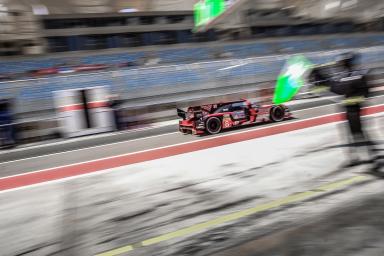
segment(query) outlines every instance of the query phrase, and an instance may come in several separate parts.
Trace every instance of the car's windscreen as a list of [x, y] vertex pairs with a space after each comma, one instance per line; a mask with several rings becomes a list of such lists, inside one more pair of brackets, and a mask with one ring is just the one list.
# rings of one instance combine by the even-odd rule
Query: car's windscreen
[[218, 113], [229, 112], [230, 110], [231, 104], [226, 104], [228, 105], [224, 105], [215, 110], [214, 113]]

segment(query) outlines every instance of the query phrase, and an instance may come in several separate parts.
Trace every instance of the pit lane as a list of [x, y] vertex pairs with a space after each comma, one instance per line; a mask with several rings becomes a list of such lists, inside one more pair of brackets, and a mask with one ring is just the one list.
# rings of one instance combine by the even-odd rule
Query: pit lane
[[[61, 152], [54, 150], [55, 144], [49, 146], [51, 154], [47, 153], [44, 149], [44, 145], [35, 149], [33, 147], [32, 151], [36, 151], [31, 157], [21, 158], [22, 150], [20, 154], [12, 155], [12, 150], [10, 153], [4, 152], [3, 160], [0, 164], [0, 177], [5, 177], [13, 175], [17, 175], [35, 171], [84, 162], [126, 154], [183, 143], [187, 143], [201, 140], [206, 138], [207, 136], [200, 137], [183, 135], [177, 131], [177, 125], [172, 125], [160, 128], [160, 131], [167, 132], [140, 138], [144, 134], [145, 136], [148, 130], [130, 133], [128, 140], [83, 148]], [[343, 111], [338, 103], [331, 104], [295, 110], [292, 111], [294, 119], [285, 121], [280, 124], [288, 124], [300, 120], [322, 116]], [[242, 132], [268, 127], [276, 125], [274, 122], [267, 124], [259, 124], [238, 129], [234, 129], [217, 135], [209, 136], [211, 138]], [[372, 106], [384, 103], [384, 96], [379, 95], [372, 98], [367, 101], [367, 106]], [[58, 143], [57, 147], [60, 149], [62, 145]]]
[[[117, 167], [107, 172], [44, 184], [0, 193], [0, 215], [3, 220], [0, 231], [2, 252], [6, 255], [93, 255], [112, 251], [146, 241], [159, 240], [157, 244], [139, 247], [132, 251], [124, 251], [123, 255], [153, 256], [172, 255], [209, 255], [252, 238], [274, 233], [277, 229], [286, 228], [285, 224], [294, 225], [323, 214], [349, 200], [381, 191], [383, 187], [380, 181], [374, 180], [369, 184], [359, 182], [346, 186], [334, 187], [318, 199], [306, 198], [302, 201], [294, 201], [260, 212], [205, 229], [164, 240], [164, 236], [204, 223], [236, 213], [243, 213], [247, 210], [307, 192], [314, 193], [325, 187], [365, 175], [365, 166], [346, 172], [336, 169], [344, 157], [343, 140], [338, 130], [340, 124], [330, 123], [325, 125], [258, 138], [130, 165]], [[96, 152], [107, 153], [114, 148], [114, 144], [22, 160], [21, 163], [38, 162], [43, 168], [47, 168], [47, 163], [54, 167], [60, 165], [60, 157], [70, 156], [75, 158], [65, 163], [77, 163], [75, 156], [86, 152], [90, 159], [94, 161]], [[120, 152], [126, 153], [130, 145], [152, 142], [164, 147], [179, 143], [187, 143], [207, 139], [199, 137], [183, 136], [179, 132], [121, 143]], [[330, 105], [295, 112], [302, 118], [312, 118], [339, 111], [338, 105]], [[368, 117], [369, 129], [374, 129], [382, 139], [382, 113]], [[228, 132], [214, 137], [218, 138], [239, 133], [251, 133], [277, 124], [268, 124]], [[383, 102], [381, 97], [369, 100], [369, 105], [377, 105]], [[34, 169], [18, 168], [22, 174]], [[147, 144], [144, 150], [153, 149], [155, 144]], [[19, 160], [7, 164], [19, 166]], [[291, 124], [302, 119], [285, 122]]]

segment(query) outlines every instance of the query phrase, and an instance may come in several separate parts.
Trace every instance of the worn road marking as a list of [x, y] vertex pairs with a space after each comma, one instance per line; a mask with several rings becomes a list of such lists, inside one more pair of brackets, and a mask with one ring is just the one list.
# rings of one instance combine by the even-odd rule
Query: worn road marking
[[253, 214], [260, 213], [283, 206], [303, 201], [319, 195], [323, 194], [347, 187], [351, 185], [372, 179], [370, 176], [358, 175], [334, 182], [329, 183], [307, 191], [294, 194], [266, 203], [247, 209], [236, 212], [194, 225], [171, 232], [142, 241], [136, 244], [129, 245], [115, 249], [96, 255], [97, 256], [115, 256], [130, 252], [138, 248], [156, 244], [176, 238], [194, 234], [229, 222], [238, 220]]

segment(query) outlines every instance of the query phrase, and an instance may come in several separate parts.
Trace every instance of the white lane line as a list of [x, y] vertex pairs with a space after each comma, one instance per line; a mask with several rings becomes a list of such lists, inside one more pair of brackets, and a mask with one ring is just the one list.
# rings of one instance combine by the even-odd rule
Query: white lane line
[[13, 160], [4, 162], [0, 162], [0, 165], [5, 164], [15, 163], [16, 162], [29, 160], [52, 156], [69, 153], [99, 148], [104, 147], [117, 145], [135, 141], [151, 139], [153, 138], [165, 136], [173, 134], [178, 134], [181, 132], [170, 132], [172, 133], [167, 133], [140, 138], [130, 140], [126, 140], [118, 142], [111, 143], [100, 145], [82, 148], [72, 150], [68, 150], [59, 152], [42, 155]]
[[292, 113], [303, 112], [308, 110], [312, 110], [321, 108], [325, 108], [331, 106], [340, 105], [340, 103], [333, 103], [331, 104], [330, 104], [319, 106], [308, 108], [298, 110], [292, 111]]
[[242, 66], [249, 64], [250, 63], [242, 63], [240, 64], [239, 64], [231, 66], [224, 68], [218, 69], [218, 71], [228, 70], [231, 69]]
[[[340, 105], [342, 103], [340, 102], [336, 102], [337, 98], [339, 98], [339, 96], [335, 96], [337, 97], [332, 97], [324, 98], [324, 100], [329, 100], [337, 103], [328, 104], [314, 107], [301, 109], [299, 110], [292, 111], [292, 113], [302, 112], [304, 111], [316, 109], [329, 107], [330, 106]], [[377, 98], [384, 98], [384, 95], [377, 95], [379, 96], [370, 97], [369, 100]], [[374, 104], [376, 105], [371, 105], [374, 106], [378, 106], [382, 104]], [[288, 105], [287, 105], [288, 107], [290, 106]], [[366, 106], [369, 107], [371, 106]]]
[[[154, 125], [146, 127], [132, 129], [127, 131], [116, 132], [109, 134], [98, 134], [90, 136], [86, 136], [73, 139], [64, 140], [64, 141], [51, 142], [46, 144], [42, 144], [30, 146], [19, 148], [8, 150], [9, 151], [0, 152], [0, 155], [5, 154], [23, 151], [54, 145], [63, 145], [71, 143], [84, 141], [87, 140], [101, 138], [99, 137], [105, 138], [123, 134], [128, 134], [136, 132], [151, 130], [155, 128], [161, 128], [171, 124], [170, 122], [165, 124], [161, 123], [161, 125]], [[176, 120], [172, 120], [173, 122]]]

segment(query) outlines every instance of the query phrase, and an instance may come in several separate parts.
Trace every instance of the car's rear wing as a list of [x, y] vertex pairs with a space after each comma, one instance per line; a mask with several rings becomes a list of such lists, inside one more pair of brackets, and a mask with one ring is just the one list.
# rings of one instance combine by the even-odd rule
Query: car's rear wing
[[200, 118], [202, 116], [208, 115], [218, 108], [218, 107], [222, 105], [222, 103], [218, 103], [220, 104], [209, 104], [197, 106], [188, 107], [187, 111], [182, 110], [177, 108], [177, 112], [178, 116], [184, 119], [188, 119], [192, 117], [196, 117]]
[[177, 115], [184, 120], [194, 118], [199, 118], [209, 113], [201, 108], [201, 106], [196, 106], [198, 107], [189, 107], [187, 111], [182, 110], [177, 108]]
[[178, 109], [177, 107], [177, 115], [184, 120], [186, 119], [186, 111], [185, 111], [181, 109]]

